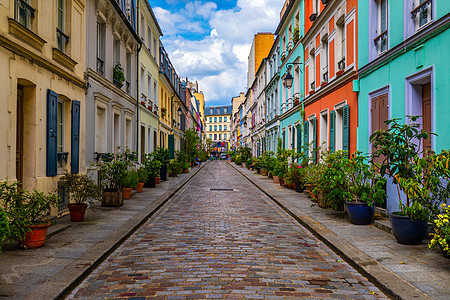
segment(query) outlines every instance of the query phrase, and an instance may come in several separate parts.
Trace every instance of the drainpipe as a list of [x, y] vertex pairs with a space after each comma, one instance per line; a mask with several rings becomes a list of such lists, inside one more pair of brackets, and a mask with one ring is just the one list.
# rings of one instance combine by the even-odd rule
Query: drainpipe
[[[136, 133], [136, 152], [138, 155], [138, 161], [139, 159], [139, 138], [140, 124], [139, 103], [140, 103], [139, 96], [139, 54], [141, 50], [142, 46], [142, 43], [140, 43], [138, 48], [137, 51], [136, 59], [137, 63], [136, 76], [137, 74], [136, 81], [136, 95], [137, 93], [136, 102]], [[140, 0], [137, 0], [136, 13], [136, 28], [137, 34], [139, 37], [139, 4]]]

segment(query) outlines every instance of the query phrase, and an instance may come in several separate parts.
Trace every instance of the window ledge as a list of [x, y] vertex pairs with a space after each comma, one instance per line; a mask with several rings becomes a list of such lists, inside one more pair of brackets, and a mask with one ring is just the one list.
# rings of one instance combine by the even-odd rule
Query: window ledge
[[46, 41], [30, 30], [22, 25], [20, 23], [15, 20], [11, 18], [8, 19], [9, 23], [9, 33], [13, 35], [27, 43], [38, 50], [42, 51], [42, 48]]
[[73, 71], [75, 66], [78, 63], [65, 54], [58, 49], [57, 48], [53, 48], [53, 60], [57, 61], [59, 63], [69, 69]]

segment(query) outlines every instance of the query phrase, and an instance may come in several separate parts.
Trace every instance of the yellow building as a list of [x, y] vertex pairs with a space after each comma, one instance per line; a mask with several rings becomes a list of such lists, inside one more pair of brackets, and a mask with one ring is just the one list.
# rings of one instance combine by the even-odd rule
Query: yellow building
[[2, 155], [0, 162], [0, 180], [7, 178], [20, 180], [26, 189], [36, 188], [41, 191], [49, 192], [57, 188], [57, 176], [67, 171], [75, 173], [85, 171], [85, 153], [84, 149], [85, 133], [85, 84], [84, 80], [85, 64], [85, 0], [65, 1], [40, 0], [26, 1], [4, 0], [0, 2], [0, 79], [1, 84], [0, 101], [0, 151]]
[[158, 85], [159, 79], [159, 39], [163, 34], [150, 5], [147, 0], [139, 0], [139, 11], [140, 13], [138, 25], [139, 25], [138, 31], [142, 41], [142, 45], [139, 54], [139, 97], [139, 106], [138, 155], [140, 158], [144, 154], [153, 152], [158, 148], [159, 115], [159, 103], [158, 90], [160, 89]]

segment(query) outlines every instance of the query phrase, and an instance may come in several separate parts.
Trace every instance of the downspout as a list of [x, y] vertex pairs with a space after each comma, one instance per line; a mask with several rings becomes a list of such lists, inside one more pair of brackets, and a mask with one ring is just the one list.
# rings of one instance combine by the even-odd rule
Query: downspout
[[[136, 74], [136, 91], [137, 95], [136, 100], [136, 131], [136, 152], [138, 155], [138, 161], [139, 159], [139, 138], [140, 124], [139, 103], [140, 103], [139, 98], [139, 54], [141, 50], [142, 46], [142, 43], [140, 43], [138, 48], [137, 51], [136, 59], [137, 63]], [[136, 28], [137, 34], [139, 37], [139, 4], [140, 0], [137, 0], [136, 11], [137, 12], [136, 17]]]

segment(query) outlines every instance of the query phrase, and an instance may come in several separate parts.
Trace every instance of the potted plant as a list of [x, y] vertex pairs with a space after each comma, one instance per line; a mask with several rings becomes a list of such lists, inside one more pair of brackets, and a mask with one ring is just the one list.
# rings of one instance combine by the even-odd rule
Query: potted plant
[[164, 118], [166, 114], [166, 110], [163, 106], [163, 108], [161, 108], [161, 116]]
[[133, 188], [136, 187], [139, 182], [139, 177], [137, 171], [133, 169], [127, 171], [122, 183], [123, 189], [123, 194], [122, 192], [123, 199], [130, 199]]
[[297, 44], [299, 40], [300, 37], [299, 32], [299, 27], [297, 26], [295, 26], [293, 32], [293, 40], [294, 44]]
[[167, 181], [167, 169], [170, 159], [170, 153], [169, 149], [160, 148], [156, 151], [155, 156], [155, 157], [161, 164], [160, 173], [159, 173], [161, 180], [166, 181]]
[[138, 193], [141, 193], [143, 190], [144, 185], [147, 181], [149, 174], [146, 168], [144, 167], [142, 167], [137, 170], [138, 180], [138, 184], [136, 185], [136, 189]]
[[6, 238], [8, 234], [9, 228], [9, 224], [7, 215], [5, 211], [0, 207], [0, 253], [1, 251], [1, 245], [2, 243]]
[[235, 159], [236, 166], [237, 165], [242, 165], [242, 159], [241, 155], [237, 155]]
[[85, 213], [88, 206], [88, 201], [92, 199], [97, 199], [99, 196], [99, 188], [93, 180], [89, 178], [87, 174], [76, 174], [66, 173], [59, 179], [58, 183], [63, 190], [65, 191], [69, 201], [68, 207], [70, 216], [72, 222], [80, 222], [84, 220]]
[[172, 177], [177, 177], [178, 172], [179, 168], [178, 161], [176, 159], [172, 159], [169, 164], [168, 167], [169, 176]]
[[386, 197], [385, 186], [387, 180], [380, 175], [374, 166], [369, 164], [367, 159], [358, 152], [352, 156], [352, 158], [348, 160], [347, 176], [348, 180], [348, 189], [352, 196], [353, 201], [347, 201], [346, 204], [348, 214], [352, 223], [358, 225], [366, 225], [370, 223], [373, 217], [375, 209], [375, 204], [380, 204], [384, 202]]
[[124, 154], [116, 153], [116, 154], [106, 157], [101, 160], [96, 164], [99, 172], [99, 177], [100, 183], [102, 187], [102, 206], [122, 206], [123, 204], [122, 189], [124, 180], [127, 174], [129, 166], [131, 166], [133, 158], [131, 157], [129, 153]]
[[148, 173], [148, 177], [147, 181], [144, 186], [151, 188], [155, 188], [156, 186], [156, 177], [160, 174], [161, 170], [161, 163], [156, 154], [151, 153], [146, 155], [143, 164]]
[[8, 225], [9, 229], [6, 239], [12, 241], [17, 241], [25, 248], [38, 248], [45, 244], [47, 232], [50, 225], [48, 218], [51, 206], [52, 207], [58, 204], [58, 196], [53, 194], [46, 194], [36, 191], [28, 191], [20, 189], [17, 182], [9, 184], [9, 182], [0, 182], [0, 201], [7, 216], [9, 223]]
[[[427, 232], [430, 208], [430, 203], [425, 203], [430, 198], [423, 199], [416, 194], [419, 188], [425, 187], [422, 181], [428, 175], [423, 173], [424, 168], [420, 165], [422, 161], [419, 157], [424, 155], [420, 145], [421, 141], [429, 137], [429, 134], [422, 129], [420, 124], [416, 123], [419, 118], [418, 116], [409, 116], [409, 121], [405, 124], [400, 123], [400, 119], [394, 119], [385, 121], [389, 128], [386, 130], [378, 130], [373, 133], [370, 138], [373, 150], [372, 161], [380, 170], [380, 174], [386, 174], [393, 179], [393, 183], [397, 188], [399, 204], [399, 211], [390, 214], [390, 218], [393, 234], [399, 243], [412, 245], [421, 243]], [[381, 163], [374, 162], [377, 158], [381, 158]], [[434, 175], [431, 175], [434, 182], [437, 183]], [[401, 191], [403, 192], [405, 199], [402, 199]]]
[[442, 253], [445, 258], [450, 258], [450, 205], [445, 205], [447, 204], [443, 203], [441, 205], [442, 213], [438, 214], [434, 222], [435, 226], [432, 239], [429, 244], [429, 247], [439, 247]]
[[287, 182], [288, 181], [294, 185], [294, 187], [295, 191], [299, 193], [303, 191], [304, 187], [304, 170], [302, 166], [298, 164], [294, 163], [293, 163], [289, 169], [286, 175]]
[[125, 81], [124, 71], [119, 61], [114, 67], [113, 72], [113, 83], [119, 88], [121, 88], [123, 86], [123, 82]]

